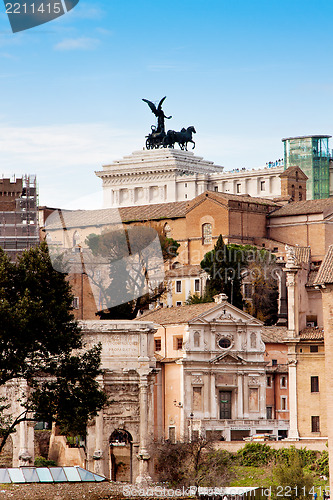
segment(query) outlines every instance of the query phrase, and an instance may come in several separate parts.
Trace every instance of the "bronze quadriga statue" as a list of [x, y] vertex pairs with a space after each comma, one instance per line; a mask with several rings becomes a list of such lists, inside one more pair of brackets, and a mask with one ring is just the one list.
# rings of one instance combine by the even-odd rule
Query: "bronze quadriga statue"
[[167, 96], [162, 98], [157, 107], [156, 107], [154, 103], [145, 99], [142, 100], [147, 103], [151, 110], [157, 118], [157, 128], [154, 124], [151, 128], [152, 132], [146, 136], [146, 148], [151, 149], [163, 147], [168, 147], [173, 148], [177, 142], [180, 148], [187, 151], [187, 145], [189, 142], [193, 144], [192, 150], [195, 148], [195, 143], [192, 138], [192, 134], [197, 132], [193, 126], [191, 126], [186, 129], [184, 128], [179, 132], [172, 130], [165, 131], [165, 119], [169, 119], [173, 116], [166, 116], [162, 109], [162, 105]]

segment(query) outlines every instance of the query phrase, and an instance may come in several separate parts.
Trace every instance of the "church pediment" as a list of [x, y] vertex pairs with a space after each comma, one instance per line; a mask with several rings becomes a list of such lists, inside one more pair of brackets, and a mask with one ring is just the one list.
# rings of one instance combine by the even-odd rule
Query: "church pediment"
[[210, 360], [210, 363], [215, 364], [245, 364], [246, 362], [244, 359], [237, 355], [231, 352], [227, 352], [229, 353], [222, 353], [215, 357]]
[[253, 326], [262, 326], [262, 322], [234, 306], [225, 300], [222, 300], [220, 303], [216, 304], [216, 307], [213, 307], [207, 311], [203, 312], [199, 317], [193, 319], [190, 323], [197, 323], [200, 321], [204, 323], [214, 323], [212, 322], [220, 323], [245, 324]]

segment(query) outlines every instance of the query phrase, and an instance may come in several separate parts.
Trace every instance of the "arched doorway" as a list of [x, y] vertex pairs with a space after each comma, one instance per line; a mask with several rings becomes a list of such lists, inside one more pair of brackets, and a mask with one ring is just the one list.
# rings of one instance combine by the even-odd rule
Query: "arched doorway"
[[132, 442], [133, 440], [131, 434], [127, 431], [123, 429], [115, 429], [111, 435], [109, 440], [110, 448], [110, 476], [111, 480], [115, 481], [132, 482]]

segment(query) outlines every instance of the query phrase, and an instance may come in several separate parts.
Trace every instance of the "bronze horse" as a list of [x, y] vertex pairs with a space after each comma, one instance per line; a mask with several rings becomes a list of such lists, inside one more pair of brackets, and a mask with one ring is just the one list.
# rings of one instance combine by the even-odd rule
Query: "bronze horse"
[[174, 131], [170, 129], [163, 140], [163, 147], [172, 147], [173, 149], [175, 143], [179, 144], [181, 150], [187, 150], [187, 145], [190, 141], [193, 145], [192, 149], [196, 148], [195, 147], [195, 143], [192, 139], [192, 134], [197, 132], [193, 126], [191, 126], [186, 129], [184, 128], [179, 132]]

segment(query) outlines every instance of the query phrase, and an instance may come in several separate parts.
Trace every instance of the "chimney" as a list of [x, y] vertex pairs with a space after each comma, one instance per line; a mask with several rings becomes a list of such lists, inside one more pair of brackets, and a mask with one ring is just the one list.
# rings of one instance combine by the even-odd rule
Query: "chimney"
[[223, 302], [224, 302], [228, 300], [228, 296], [226, 294], [222, 293], [219, 294], [214, 296], [213, 298], [215, 302], [215, 303], [220, 304]]

